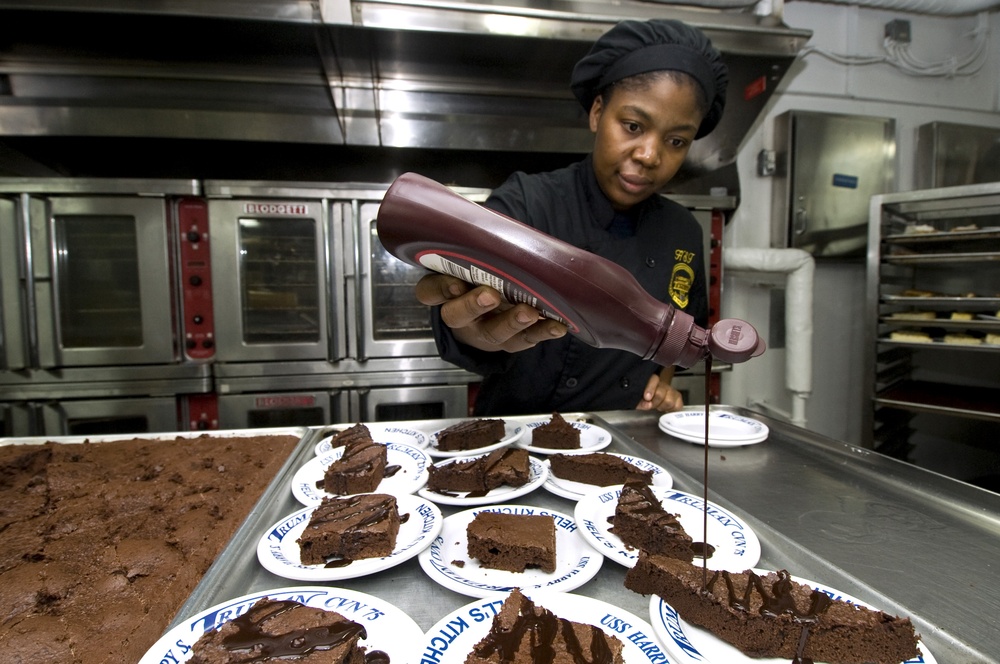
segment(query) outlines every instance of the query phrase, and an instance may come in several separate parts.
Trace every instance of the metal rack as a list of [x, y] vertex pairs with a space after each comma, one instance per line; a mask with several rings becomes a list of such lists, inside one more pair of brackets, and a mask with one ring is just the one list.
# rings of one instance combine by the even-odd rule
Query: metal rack
[[870, 211], [867, 276], [866, 373], [869, 378], [864, 403], [867, 446], [904, 458], [913, 437], [925, 434], [960, 442], [983, 426], [1000, 431], [1000, 298], [1000, 182], [872, 196]]

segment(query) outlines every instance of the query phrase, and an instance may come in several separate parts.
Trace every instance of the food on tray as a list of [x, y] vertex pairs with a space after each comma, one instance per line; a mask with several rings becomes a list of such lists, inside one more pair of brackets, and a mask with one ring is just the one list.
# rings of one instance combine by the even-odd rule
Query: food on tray
[[687, 622], [706, 629], [751, 657], [781, 658], [787, 661], [813, 661], [831, 664], [898, 664], [918, 656], [917, 636], [910, 620], [830, 598], [827, 594], [792, 580], [786, 571], [772, 572], [760, 576], [751, 571], [736, 573], [711, 570], [669, 557], [641, 552], [636, 565], [626, 573], [625, 587], [644, 595], [657, 594]]
[[937, 232], [937, 229], [933, 225], [925, 224], [910, 224], [905, 229], [905, 234], [924, 234]]
[[906, 289], [899, 295], [906, 297], [933, 297], [937, 295], [936, 292], [918, 289]]
[[982, 338], [967, 334], [951, 333], [949, 334], [945, 334], [943, 340], [945, 344], [962, 345], [980, 345], [984, 342]]
[[606, 486], [624, 484], [630, 481], [637, 481], [647, 484], [652, 482], [653, 470], [644, 470], [616, 455], [600, 452], [583, 454], [566, 454], [558, 453], [549, 457], [551, 471], [554, 476], [563, 479], [598, 486]]
[[931, 311], [906, 311], [904, 312], [894, 312], [888, 316], [889, 318], [897, 320], [932, 320], [936, 319], [936, 313]]
[[494, 617], [489, 633], [478, 642], [465, 660], [465, 664], [524, 664], [585, 662], [589, 664], [624, 664], [622, 653], [623, 644], [617, 637], [607, 634], [599, 627], [558, 617], [547, 609], [535, 603], [515, 588], [505, 600], [500, 610]]
[[951, 232], [967, 232], [979, 230], [979, 228], [977, 224], [972, 223], [972, 224], [961, 225], [950, 228]]
[[959, 312], [951, 312], [950, 316], [950, 320], [966, 321], [970, 321], [974, 319], [974, 315], [970, 312]]
[[986, 344], [996, 345], [1000, 345], [1000, 334], [994, 333], [987, 333], [985, 339]]
[[505, 435], [505, 422], [501, 419], [475, 419], [457, 423], [444, 429], [437, 434], [437, 449], [441, 451], [457, 451], [470, 450], [485, 447], [501, 441]]
[[619, 537], [626, 546], [644, 551], [666, 555], [689, 561], [693, 560], [692, 538], [688, 535], [675, 514], [667, 512], [647, 484], [632, 480], [623, 486], [615, 511], [610, 531]]
[[531, 437], [531, 446], [553, 449], [579, 449], [581, 445], [581, 431], [565, 421], [560, 413], [554, 412], [549, 421], [533, 429]]
[[933, 340], [931, 336], [925, 332], [914, 330], [895, 330], [890, 333], [890, 339], [894, 341], [911, 342], [932, 342]]
[[0, 634], [4, 661], [45, 662], [136, 662], [155, 643], [295, 448], [299, 436], [271, 435], [237, 437], [205, 434], [197, 437], [140, 438], [110, 442], [0, 445], [0, 530], [5, 540], [0, 548], [0, 603], [5, 609]]
[[328, 466], [318, 487], [333, 495], [347, 495], [375, 491], [385, 476], [387, 461], [387, 445], [373, 441], [368, 428], [363, 424], [359, 424], [338, 434], [331, 439], [331, 444], [334, 449], [343, 445], [344, 450], [341, 457]]
[[359, 645], [359, 641], [368, 637], [364, 626], [335, 612], [307, 606], [292, 600], [274, 600], [263, 598], [255, 603], [247, 612], [205, 633], [193, 646], [188, 664], [237, 664], [253, 662], [319, 662], [333, 664], [365, 664], [366, 648]]
[[530, 478], [530, 459], [527, 449], [511, 447], [504, 447], [473, 459], [463, 459], [441, 462], [428, 468], [429, 473], [427, 487], [430, 491], [441, 492], [471, 492], [484, 493], [503, 485], [518, 487], [526, 485]]
[[554, 518], [549, 515], [510, 514], [487, 511], [480, 511], [467, 526], [467, 553], [470, 558], [478, 559], [481, 566], [514, 572], [522, 572], [528, 567], [538, 568], [547, 573], [554, 572], [556, 567], [556, 536]]
[[329, 559], [338, 557], [347, 563], [356, 560], [390, 555], [394, 549], [401, 521], [395, 496], [386, 494], [361, 494], [342, 498], [326, 497], [314, 510], [305, 529], [297, 541], [300, 548], [300, 559], [303, 564], [325, 564]]

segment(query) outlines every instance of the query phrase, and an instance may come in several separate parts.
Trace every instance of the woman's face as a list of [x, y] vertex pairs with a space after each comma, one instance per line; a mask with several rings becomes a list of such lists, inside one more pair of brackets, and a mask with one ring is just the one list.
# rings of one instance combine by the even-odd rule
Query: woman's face
[[697, 102], [697, 91], [693, 82], [679, 82], [668, 76], [658, 76], [637, 87], [633, 85], [617, 87], [604, 99], [599, 95], [593, 104], [589, 116], [591, 130], [595, 135], [593, 155], [594, 168], [599, 185], [616, 210], [628, 209], [657, 192], [673, 178], [684, 160], [703, 118]]

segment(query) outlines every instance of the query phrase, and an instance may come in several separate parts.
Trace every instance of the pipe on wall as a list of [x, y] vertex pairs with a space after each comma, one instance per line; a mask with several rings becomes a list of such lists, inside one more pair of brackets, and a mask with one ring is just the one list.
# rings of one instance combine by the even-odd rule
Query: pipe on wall
[[806, 422], [805, 407], [812, 390], [813, 285], [815, 266], [815, 258], [805, 250], [797, 249], [727, 248], [723, 253], [723, 264], [726, 269], [734, 272], [775, 273], [785, 275], [786, 281], [785, 303], [786, 352], [785, 385], [792, 395], [791, 423], [804, 428]]
[[936, 15], [966, 15], [1000, 8], [1000, 0], [809, 0], [816, 2], [822, 2], [871, 8], [895, 10]]

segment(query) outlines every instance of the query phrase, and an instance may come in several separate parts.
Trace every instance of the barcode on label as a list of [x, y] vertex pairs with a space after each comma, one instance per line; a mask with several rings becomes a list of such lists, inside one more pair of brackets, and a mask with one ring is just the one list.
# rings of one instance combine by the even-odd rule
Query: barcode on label
[[504, 280], [497, 276], [474, 266], [472, 268], [472, 279], [474, 284], [487, 285], [504, 294]]

